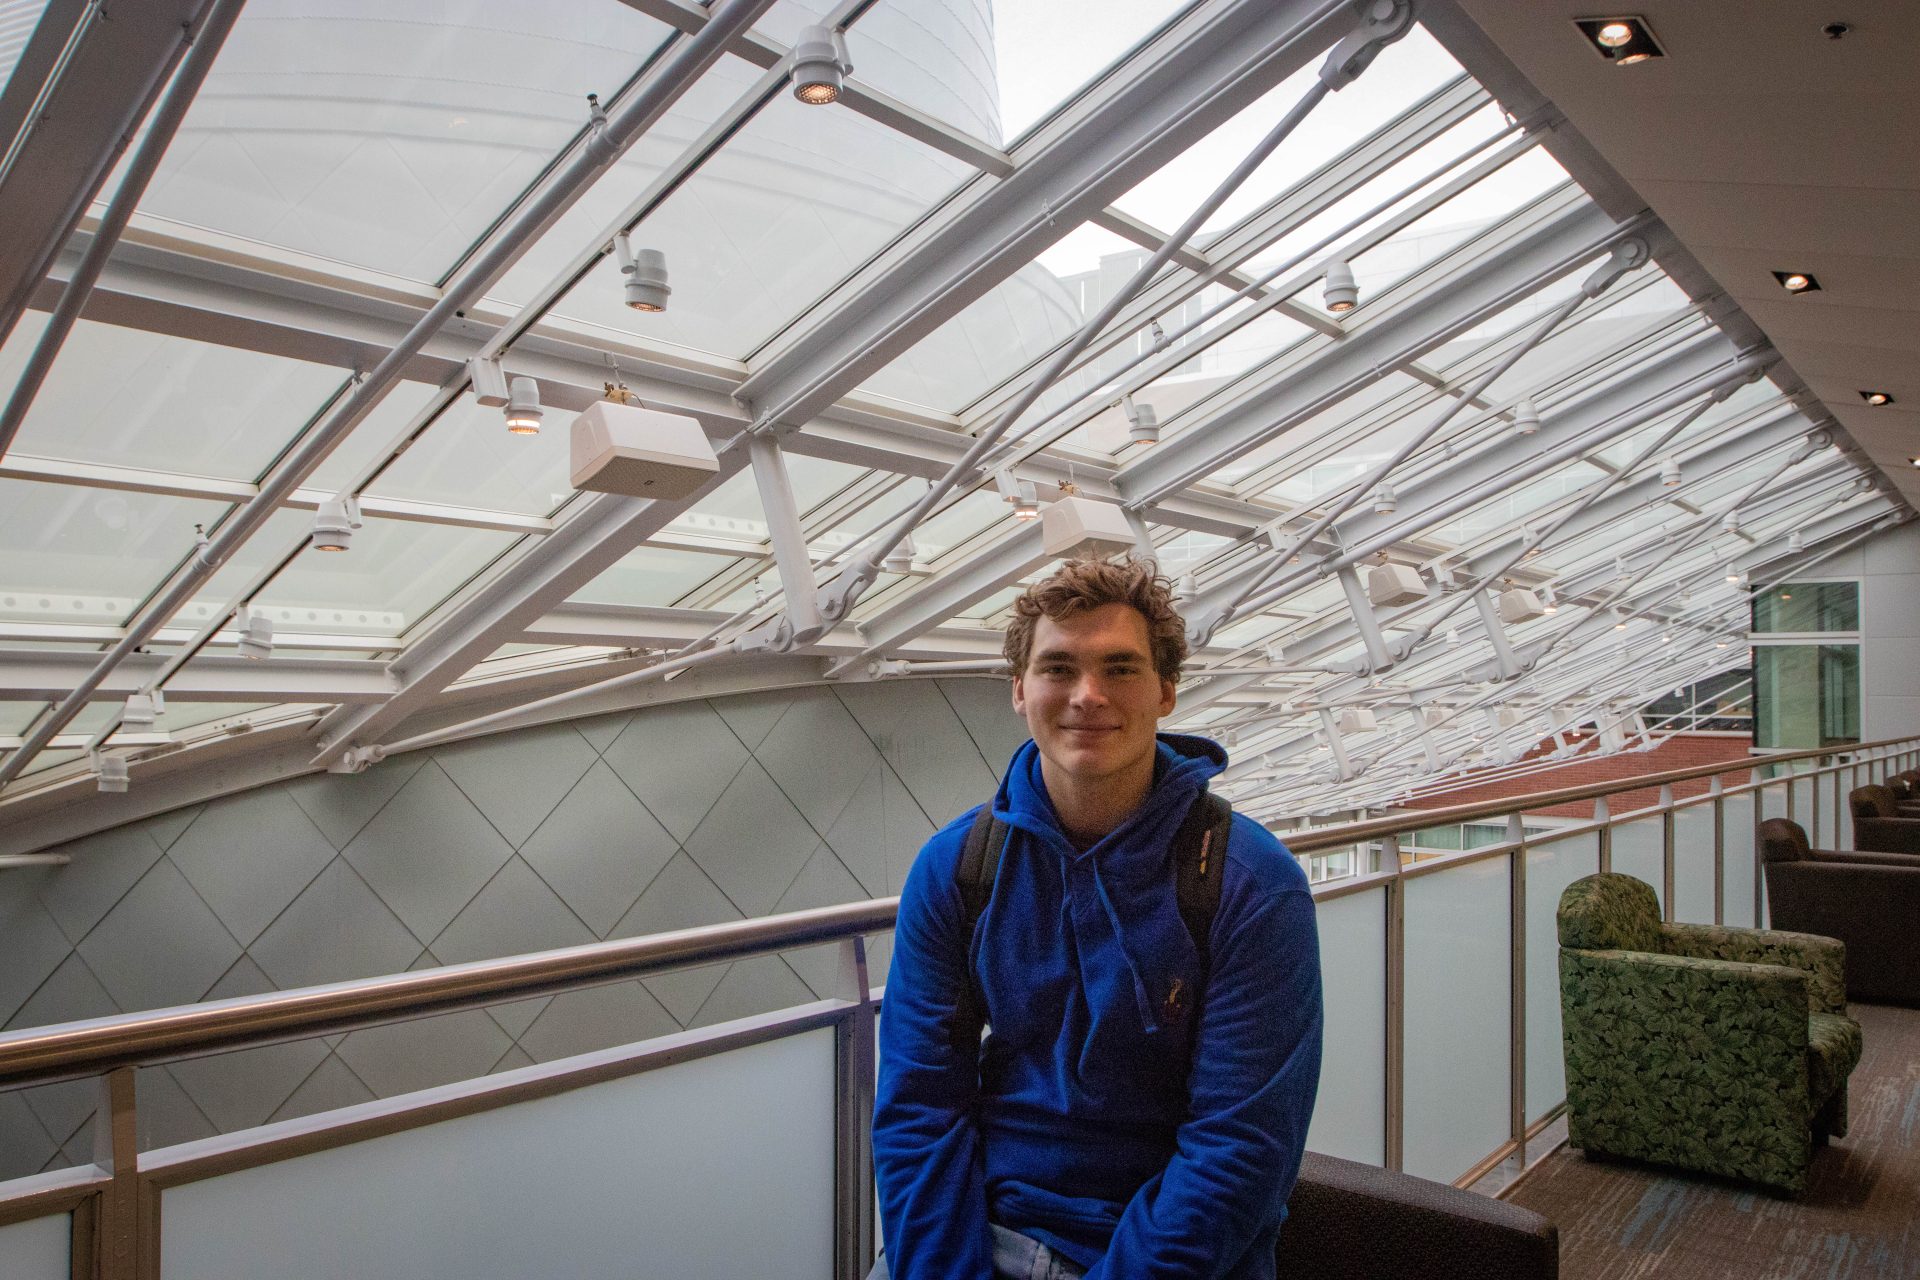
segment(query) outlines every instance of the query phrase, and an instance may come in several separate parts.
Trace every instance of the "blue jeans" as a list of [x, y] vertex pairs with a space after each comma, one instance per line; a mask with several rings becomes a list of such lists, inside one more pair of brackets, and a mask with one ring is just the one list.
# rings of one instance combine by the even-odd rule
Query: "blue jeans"
[[[997, 1224], [990, 1224], [994, 1239], [993, 1260], [995, 1280], [1079, 1280], [1085, 1273], [1080, 1267], [1039, 1242]], [[876, 1260], [867, 1280], [890, 1280], [884, 1256]]]

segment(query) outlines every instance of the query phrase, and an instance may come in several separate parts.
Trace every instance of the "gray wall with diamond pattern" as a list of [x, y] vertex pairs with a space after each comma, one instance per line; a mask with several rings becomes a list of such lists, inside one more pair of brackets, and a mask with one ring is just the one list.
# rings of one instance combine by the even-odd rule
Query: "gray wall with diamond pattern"
[[[363, 774], [304, 777], [108, 831], [64, 847], [69, 865], [0, 872], [0, 1023], [15, 1029], [650, 933], [897, 893], [917, 848], [934, 828], [990, 795], [1008, 755], [1026, 736], [1001, 680], [940, 680], [807, 689], [695, 701], [512, 733], [390, 759]], [[143, 1145], [170, 1144], [806, 1002], [828, 993], [832, 949], [817, 949], [144, 1070], [138, 1083]], [[89, 1160], [93, 1085], [84, 1081], [0, 1094], [0, 1179]]]

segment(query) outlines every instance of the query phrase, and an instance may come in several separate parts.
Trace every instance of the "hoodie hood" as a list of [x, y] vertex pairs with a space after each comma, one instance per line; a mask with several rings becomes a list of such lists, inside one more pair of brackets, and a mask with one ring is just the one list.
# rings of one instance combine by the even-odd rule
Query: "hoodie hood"
[[[1154, 975], [1164, 970], [1168, 953], [1193, 949], [1172, 890], [1172, 841], [1196, 796], [1227, 764], [1226, 751], [1210, 739], [1190, 735], [1159, 734], [1153, 783], [1143, 803], [1119, 826], [1085, 850], [1076, 850], [1063, 829], [1046, 789], [1037, 746], [1030, 740], [1015, 753], [994, 802], [995, 814], [1022, 836], [1029, 857], [1060, 857], [1069, 914], [1095, 910], [1106, 926], [1100, 938], [1081, 938], [1081, 973], [1090, 990], [1124, 973], [1144, 1034], [1159, 1032]], [[1102, 964], [1101, 955], [1109, 946], [1118, 952], [1119, 965]]]

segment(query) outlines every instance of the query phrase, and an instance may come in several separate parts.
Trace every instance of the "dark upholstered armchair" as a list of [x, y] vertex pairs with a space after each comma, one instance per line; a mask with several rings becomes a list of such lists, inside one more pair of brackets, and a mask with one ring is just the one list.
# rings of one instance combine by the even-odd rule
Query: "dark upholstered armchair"
[[1913, 942], [1920, 929], [1920, 856], [1809, 849], [1805, 832], [1793, 821], [1776, 818], [1762, 822], [1759, 829], [1770, 913], [1775, 928], [1836, 938], [1845, 945], [1847, 995], [1857, 1001], [1920, 1004], [1920, 950]]
[[1558, 1234], [1546, 1218], [1517, 1206], [1427, 1180], [1310, 1152], [1305, 1155], [1278, 1244], [1279, 1274], [1327, 1280], [1480, 1280], [1553, 1280], [1558, 1274]]
[[1889, 788], [1879, 785], [1867, 785], [1852, 789], [1848, 798], [1856, 850], [1866, 851], [1920, 854], [1920, 817], [1902, 817], [1898, 804]]
[[1843, 946], [1830, 938], [1774, 931], [1663, 923], [1652, 887], [1629, 876], [1607, 873], [1576, 880], [1561, 896], [1558, 927], [1570, 1146], [1592, 1153], [1606, 1153], [1755, 1182], [1796, 1194], [1805, 1189], [1813, 1150], [1829, 1136], [1846, 1134], [1846, 1080], [1861, 1055], [1860, 1026], [1845, 1014]]
[[1900, 815], [1904, 817], [1920, 817], [1920, 770], [1907, 770], [1889, 777], [1885, 784], [1894, 797]]

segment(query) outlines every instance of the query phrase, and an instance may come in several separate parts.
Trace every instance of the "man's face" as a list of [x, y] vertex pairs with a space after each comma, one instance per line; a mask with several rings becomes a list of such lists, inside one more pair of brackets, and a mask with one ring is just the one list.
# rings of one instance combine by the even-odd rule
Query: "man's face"
[[1152, 662], [1146, 618], [1132, 606], [1114, 602], [1057, 620], [1043, 615], [1037, 619], [1027, 665], [1013, 680], [1013, 707], [1025, 719], [1042, 758], [1060, 775], [1083, 784], [1118, 775], [1152, 758], [1158, 721], [1175, 707], [1175, 686], [1158, 675]]

